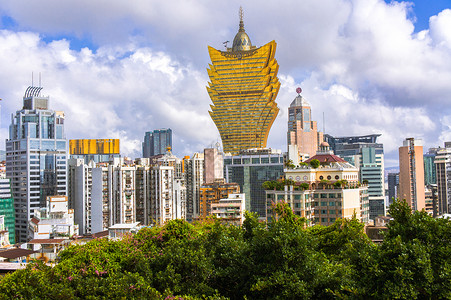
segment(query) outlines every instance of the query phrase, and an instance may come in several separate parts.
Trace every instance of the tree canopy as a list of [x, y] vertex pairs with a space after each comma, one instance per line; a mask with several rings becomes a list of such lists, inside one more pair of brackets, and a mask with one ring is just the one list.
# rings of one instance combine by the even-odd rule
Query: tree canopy
[[451, 224], [449, 220], [432, 218], [424, 212], [411, 212], [410, 207], [403, 201], [397, 201], [390, 207], [390, 213], [394, 220], [390, 222], [382, 245], [376, 245], [364, 234], [364, 226], [356, 219], [340, 219], [330, 226], [305, 227], [305, 220], [295, 215], [287, 204], [278, 202], [272, 210], [279, 216], [267, 224], [259, 222], [255, 214], [247, 213], [243, 226], [227, 226], [212, 218], [200, 223], [190, 224], [181, 220], [170, 221], [162, 227], [146, 228], [119, 241], [96, 239], [84, 245], [74, 245], [60, 253], [58, 264], [52, 268], [39, 262], [31, 263], [26, 268], [7, 275], [0, 281], [0, 299], [87, 299], [91, 298], [178, 299], [369, 299], [377, 298], [390, 299], [451, 299]]

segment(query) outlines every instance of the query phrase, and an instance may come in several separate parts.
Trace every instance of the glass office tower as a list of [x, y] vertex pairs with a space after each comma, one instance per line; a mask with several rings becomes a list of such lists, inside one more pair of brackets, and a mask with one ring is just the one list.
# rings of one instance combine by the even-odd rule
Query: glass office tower
[[33, 216], [34, 210], [44, 206], [47, 196], [60, 195], [67, 195], [67, 143], [64, 132], [64, 113], [48, 109], [49, 97], [44, 97], [40, 95], [42, 87], [28, 87], [23, 98], [23, 108], [12, 115], [11, 124], [9, 128], [9, 138], [6, 142], [6, 177], [11, 179], [11, 185], [16, 213], [16, 239], [20, 242], [26, 242], [27, 236], [27, 223]]

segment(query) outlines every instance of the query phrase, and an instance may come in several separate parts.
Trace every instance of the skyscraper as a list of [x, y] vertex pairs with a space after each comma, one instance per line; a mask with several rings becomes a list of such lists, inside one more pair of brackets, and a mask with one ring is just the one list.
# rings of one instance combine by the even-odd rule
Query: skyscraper
[[369, 218], [373, 220], [378, 216], [384, 216], [386, 211], [385, 198], [384, 158], [383, 144], [377, 142], [377, 138], [381, 134], [374, 134], [365, 136], [333, 137], [326, 133], [325, 138], [333, 147], [335, 153], [359, 169], [359, 178], [360, 182], [364, 182], [368, 185], [369, 203]]
[[144, 141], [142, 145], [143, 149], [143, 157], [148, 158], [152, 156], [166, 153], [168, 147], [172, 147], [172, 131], [169, 127], [168, 129], [161, 129], [150, 131], [145, 133]]
[[408, 138], [403, 142], [403, 146], [399, 148], [399, 164], [400, 168], [399, 181], [399, 195], [400, 199], [405, 199], [412, 209], [413, 210], [422, 210], [425, 206], [425, 197], [424, 174], [423, 151], [422, 141], [412, 138]]
[[439, 148], [429, 148], [428, 152], [423, 155], [424, 163], [424, 171], [425, 183], [426, 187], [427, 185], [436, 184], [436, 167], [434, 163], [434, 161], [438, 151], [441, 149]]
[[15, 204], [16, 216], [16, 239], [21, 242], [25, 242], [27, 238], [27, 228], [28, 220], [33, 216], [34, 210], [44, 205], [47, 196], [60, 195], [65, 196], [67, 191], [67, 164], [67, 143], [64, 132], [64, 113], [49, 109], [49, 97], [40, 96], [42, 88], [29, 86], [26, 90], [23, 99], [23, 108], [13, 115], [9, 129], [9, 138], [6, 142], [6, 176], [11, 179], [12, 191]]
[[397, 173], [389, 173], [388, 176], [388, 205], [390, 205], [393, 203], [393, 199], [397, 199], [399, 196], [399, 172]]
[[213, 103], [210, 114], [221, 136], [224, 152], [237, 154], [241, 150], [266, 147], [269, 131], [279, 111], [275, 100], [279, 90], [280, 84], [277, 77], [278, 65], [274, 57], [276, 48], [275, 40], [259, 48], [253, 47], [251, 41], [244, 29], [242, 10], [240, 8], [240, 21], [239, 30], [233, 41], [232, 48], [228, 48], [224, 52], [208, 46], [208, 50], [212, 62], [209, 66], [208, 73], [210, 80], [207, 90]]
[[438, 197], [437, 209], [436, 214], [439, 215], [447, 214], [451, 213], [451, 193], [450, 189], [451, 185], [451, 147], [447, 147], [438, 151], [434, 161], [436, 168], [436, 177]]
[[283, 155], [280, 150], [266, 149], [254, 149], [250, 150], [243, 150], [237, 155], [225, 155], [224, 160], [224, 172], [225, 178], [228, 183], [238, 183], [240, 187], [241, 193], [246, 194], [246, 210], [258, 213], [262, 217], [266, 217], [266, 204], [265, 191], [262, 185], [265, 181], [276, 180], [282, 177], [284, 173]]
[[317, 122], [312, 120], [311, 111], [311, 105], [299, 94], [303, 91], [301, 88], [297, 88], [298, 95], [296, 97], [292, 102], [289, 108], [287, 141], [288, 146], [293, 145], [297, 145], [298, 151], [298, 155], [301, 157], [311, 157], [315, 155], [319, 145], [323, 140], [323, 133], [317, 130]]

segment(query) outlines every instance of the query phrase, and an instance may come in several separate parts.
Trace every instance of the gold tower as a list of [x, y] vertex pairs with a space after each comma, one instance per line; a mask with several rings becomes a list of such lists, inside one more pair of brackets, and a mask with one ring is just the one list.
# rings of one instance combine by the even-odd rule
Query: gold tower
[[278, 64], [274, 57], [276, 49], [276, 42], [272, 41], [259, 48], [252, 46], [249, 36], [245, 33], [242, 10], [240, 7], [240, 19], [239, 30], [233, 41], [232, 47], [223, 52], [208, 46], [209, 54], [212, 62], [207, 70], [211, 82], [208, 82], [207, 90], [213, 103], [209, 112], [221, 136], [224, 153], [237, 153], [241, 150], [255, 148], [265, 148], [270, 129], [279, 111], [275, 100], [280, 87], [280, 83], [277, 78]]

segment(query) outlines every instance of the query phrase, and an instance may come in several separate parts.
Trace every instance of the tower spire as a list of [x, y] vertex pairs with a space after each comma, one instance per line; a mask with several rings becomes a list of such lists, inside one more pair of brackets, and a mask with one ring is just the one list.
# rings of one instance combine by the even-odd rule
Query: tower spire
[[240, 5], [239, 14], [240, 21], [239, 26], [239, 32], [245, 32], [244, 27], [243, 17], [244, 15], [242, 7]]

